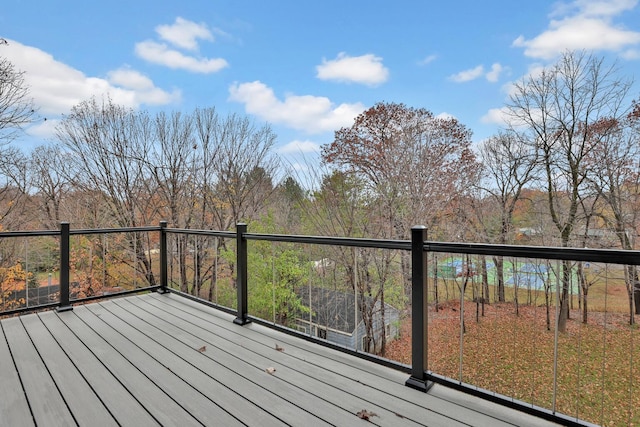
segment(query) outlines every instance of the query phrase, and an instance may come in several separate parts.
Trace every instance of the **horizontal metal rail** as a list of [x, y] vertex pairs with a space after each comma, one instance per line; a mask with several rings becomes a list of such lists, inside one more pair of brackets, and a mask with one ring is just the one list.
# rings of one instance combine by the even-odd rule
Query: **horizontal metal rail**
[[495, 256], [529, 258], [598, 262], [623, 265], [640, 265], [640, 251], [634, 250], [601, 249], [560, 247], [549, 247], [506, 245], [470, 243], [449, 243], [425, 241], [423, 249], [427, 252], [431, 252]]
[[411, 242], [406, 240], [396, 240], [378, 239], [358, 238], [332, 237], [293, 235], [273, 234], [247, 233], [243, 236], [248, 240], [256, 240], [297, 243], [337, 246], [360, 247], [367, 248], [409, 250], [411, 249]]
[[70, 230], [70, 235], [78, 235], [101, 234], [128, 233], [137, 232], [146, 232], [159, 231], [161, 227], [157, 226], [145, 226], [143, 227], [132, 227], [114, 228], [92, 229], [74, 229]]
[[235, 232], [222, 231], [208, 230], [196, 230], [186, 229], [170, 228], [166, 228], [165, 232], [173, 234], [201, 235], [207, 236], [228, 238], [233, 239], [237, 238]]
[[60, 236], [60, 230], [35, 230], [33, 231], [10, 231], [0, 232], [0, 238], [6, 238], [27, 237], [32, 237], [55, 236]]

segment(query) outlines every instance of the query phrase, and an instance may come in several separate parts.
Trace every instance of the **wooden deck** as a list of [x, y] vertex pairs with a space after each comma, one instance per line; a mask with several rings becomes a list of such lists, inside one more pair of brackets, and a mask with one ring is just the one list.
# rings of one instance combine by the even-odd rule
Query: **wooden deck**
[[[363, 425], [410, 426], [502, 426], [546, 426], [552, 423], [437, 385], [427, 394], [405, 387], [406, 374], [254, 324], [239, 326], [232, 323], [233, 316], [175, 295], [147, 294], [79, 306], [68, 312], [43, 312], [2, 320], [0, 338], [0, 424], [8, 426], [137, 426], [277, 426]], [[357, 415], [362, 409], [371, 414], [368, 422]]]

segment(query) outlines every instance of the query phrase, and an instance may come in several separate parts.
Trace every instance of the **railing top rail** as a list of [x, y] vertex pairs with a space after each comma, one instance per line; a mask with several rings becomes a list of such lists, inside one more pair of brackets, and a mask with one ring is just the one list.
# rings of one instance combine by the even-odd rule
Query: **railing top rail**
[[424, 250], [432, 252], [482, 255], [508, 257], [531, 258], [579, 261], [631, 265], [640, 265], [640, 251], [634, 250], [604, 249], [557, 247], [507, 245], [468, 243], [453, 243], [425, 241]]
[[10, 237], [30, 237], [53, 236], [60, 236], [60, 230], [34, 230], [32, 231], [12, 231], [0, 232], [0, 238]]
[[[482, 255], [491, 256], [547, 259], [597, 262], [628, 265], [640, 265], [640, 251], [634, 250], [581, 248], [491, 244], [424, 241], [424, 250], [432, 252]], [[256, 233], [243, 233], [244, 237], [249, 240], [256, 240], [310, 244], [387, 249], [410, 250], [411, 246], [410, 240], [399, 240], [299, 235]], [[161, 231], [161, 226], [85, 229], [76, 229], [70, 230], [70, 235], [104, 234], [117, 233]], [[236, 237], [236, 232], [226, 231], [171, 228], [164, 228], [169, 233], [214, 236], [232, 239]], [[0, 238], [25, 237], [60, 236], [60, 230], [34, 230], [32, 231], [8, 231], [0, 232]]]
[[407, 240], [396, 240], [380, 239], [358, 238], [335, 237], [315, 236], [293, 235], [275, 234], [247, 233], [243, 235], [250, 240], [259, 240], [281, 242], [301, 243], [340, 246], [361, 247], [387, 249], [411, 250], [411, 242]]
[[164, 230], [168, 233], [181, 234], [190, 234], [211, 236], [229, 238], [236, 238], [236, 232], [210, 230], [179, 229], [181, 228], [167, 228]]
[[74, 229], [70, 230], [70, 234], [75, 235], [98, 234], [126, 233], [129, 232], [142, 232], [159, 231], [161, 227], [157, 226], [143, 226], [141, 227], [133, 227], [111, 228], [87, 229]]

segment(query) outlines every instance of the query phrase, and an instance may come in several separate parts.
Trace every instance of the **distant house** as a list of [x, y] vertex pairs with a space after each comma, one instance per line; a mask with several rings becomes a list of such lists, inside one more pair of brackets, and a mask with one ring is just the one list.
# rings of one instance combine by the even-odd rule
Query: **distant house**
[[[400, 314], [399, 310], [385, 303], [385, 315], [383, 324], [380, 301], [376, 302], [373, 308], [373, 332], [376, 337], [368, 337], [360, 310], [358, 310], [356, 323], [355, 297], [353, 293], [346, 293], [318, 287], [303, 287], [297, 293], [303, 305], [310, 308], [310, 312], [296, 316], [295, 323], [296, 327], [300, 332], [321, 338], [352, 349], [357, 346], [357, 350], [362, 351], [371, 338], [375, 338], [375, 342], [380, 345], [383, 331], [386, 330], [387, 341], [399, 334], [399, 322]], [[373, 298], [367, 298], [369, 305], [373, 302]], [[379, 348], [371, 349], [377, 351]]]

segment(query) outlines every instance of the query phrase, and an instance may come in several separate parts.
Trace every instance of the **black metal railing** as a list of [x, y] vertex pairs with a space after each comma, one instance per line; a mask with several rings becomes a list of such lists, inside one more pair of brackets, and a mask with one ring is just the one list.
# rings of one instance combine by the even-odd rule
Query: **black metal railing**
[[[580, 417], [585, 413], [582, 389], [591, 391], [592, 382], [601, 408], [599, 416], [587, 415], [591, 422], [610, 425], [610, 408], [605, 398], [616, 384], [606, 378], [609, 373], [605, 364], [609, 335], [613, 326], [618, 327], [629, 341], [628, 377], [624, 378], [629, 399], [621, 403], [630, 424], [637, 419], [633, 397], [639, 373], [634, 364], [634, 339], [638, 339], [634, 325], [615, 325], [606, 317], [612, 313], [607, 304], [613, 282], [621, 280], [615, 274], [635, 275], [635, 266], [640, 265], [640, 252], [634, 251], [433, 242], [428, 240], [426, 227], [419, 226], [412, 228], [411, 241], [289, 235], [248, 232], [246, 224], [238, 224], [235, 232], [168, 228], [165, 221], [158, 226], [122, 229], [71, 230], [64, 222], [58, 231], [0, 233], [0, 241], [17, 237], [59, 236], [60, 295], [57, 303], [9, 310], [9, 314], [40, 308], [69, 309], [73, 303], [103, 297], [99, 296], [70, 299], [70, 236], [103, 235], [113, 233], [157, 233], [157, 252], [152, 252], [151, 245], [133, 252], [156, 262], [156, 276], [146, 275], [146, 285], [116, 293], [117, 295], [143, 291], [173, 292], [235, 314], [234, 324], [244, 325], [253, 321], [407, 372], [407, 386], [426, 392], [434, 382], [443, 384], [565, 424], [590, 425]], [[287, 325], [277, 325], [274, 302], [273, 322], [250, 314], [251, 295], [249, 283], [251, 246], [261, 242], [284, 244], [396, 251], [410, 255], [410, 277], [411, 349], [410, 364], [372, 354], [332, 342], [310, 333], [301, 333]], [[481, 303], [483, 316], [486, 303], [500, 307], [506, 303], [508, 309], [493, 315], [493, 320], [484, 322], [485, 326], [498, 321], [508, 310], [516, 313], [509, 321], [517, 322], [521, 306], [518, 291], [527, 293], [531, 310], [536, 314], [543, 300], [548, 330], [536, 334], [550, 342], [549, 349], [537, 350], [535, 338], [531, 338], [532, 356], [514, 344], [506, 349], [511, 356], [532, 362], [527, 377], [541, 377], [524, 386], [532, 390], [540, 386], [548, 390], [549, 398], [542, 398], [532, 392], [527, 399], [500, 385], [501, 378], [493, 378], [494, 385], [467, 382], [469, 363], [478, 362], [465, 353], [466, 349], [478, 345], [467, 329], [472, 330], [465, 305], [472, 304], [476, 307], [476, 324], [481, 325], [479, 309]], [[585, 326], [585, 343], [592, 329], [601, 334], [603, 356], [601, 378], [596, 381], [584, 360], [573, 361], [565, 356], [571, 336], [559, 333], [561, 294], [583, 266], [592, 269], [589, 283], [595, 291], [601, 284], [605, 307], [597, 313], [604, 315], [596, 327]], [[458, 362], [452, 362], [453, 368], [442, 367], [430, 355], [438, 355], [438, 343], [432, 336], [442, 305], [450, 304], [447, 316], [457, 316]], [[510, 296], [490, 297], [484, 289], [476, 292], [476, 286], [488, 288], [488, 282], [498, 280], [495, 272], [487, 273], [487, 258], [500, 262], [504, 282], [511, 281]], [[226, 279], [235, 293], [224, 300], [212, 297], [214, 286]], [[506, 356], [494, 348], [493, 366], [482, 368], [499, 372], [502, 367], [497, 365]], [[550, 355], [551, 368], [534, 363], [543, 352]], [[564, 382], [563, 374], [579, 370], [578, 383]], [[578, 351], [571, 347], [570, 351], [585, 355], [592, 351], [579, 341]], [[583, 326], [574, 320], [572, 327], [581, 335]], [[576, 298], [574, 291], [575, 283], [570, 283], [571, 305]], [[202, 296], [205, 281], [209, 281], [207, 298]], [[358, 298], [352, 298], [356, 305], [354, 315], [357, 320]], [[444, 286], [449, 297], [438, 296]], [[586, 305], [587, 285], [581, 300]], [[208, 265], [202, 259], [207, 256], [213, 258]], [[224, 269], [216, 263], [225, 258]], [[528, 269], [530, 265], [539, 266], [539, 270]], [[563, 391], [576, 385], [577, 390]], [[307, 312], [311, 322], [311, 306]], [[495, 336], [510, 332], [498, 331]], [[520, 363], [509, 360], [505, 364]], [[186, 263], [193, 265], [188, 271]]]
[[[570, 370], [570, 366], [558, 367], [558, 361], [561, 356], [559, 333], [554, 335], [553, 372], [551, 381], [546, 386], [554, 393], [552, 398], [540, 405], [535, 404], [535, 399], [521, 400], [511, 395], [502, 393], [498, 390], [463, 381], [463, 374], [458, 377], [434, 371], [428, 355], [438, 351], [429, 345], [429, 317], [434, 305], [432, 283], [437, 276], [437, 267], [428, 263], [428, 256], [467, 256], [507, 258], [513, 260], [513, 267], [523, 260], [538, 259], [548, 263], [552, 260], [623, 266], [634, 266], [640, 264], [638, 251], [607, 250], [479, 244], [431, 242], [427, 240], [426, 228], [416, 226], [412, 231], [412, 241], [268, 234], [246, 232], [245, 224], [240, 224], [235, 237], [237, 244], [236, 261], [237, 266], [235, 314], [237, 323], [242, 324], [255, 321], [342, 351], [349, 352], [370, 360], [407, 371], [410, 375], [406, 385], [426, 392], [433, 383], [439, 383], [481, 396], [507, 406], [518, 408], [552, 420], [571, 425], [590, 425], [579, 417], [583, 408], [575, 409], [576, 416], [565, 416], [558, 408], [560, 382], [558, 379], [561, 369]], [[251, 296], [247, 279], [247, 248], [250, 241], [267, 241], [276, 244], [288, 243], [302, 245], [362, 248], [376, 248], [397, 251], [411, 252], [411, 320], [412, 340], [410, 365], [383, 358], [327, 341], [306, 332], [302, 333], [272, 321], [252, 316], [248, 311]], [[461, 373], [466, 366], [463, 362], [463, 349], [465, 342], [464, 319], [458, 331], [460, 338], [460, 358], [459, 369]], [[607, 407], [603, 399], [601, 419], [606, 420]], [[223, 236], [219, 233], [207, 232], [207, 234], [230, 239], [229, 234]], [[629, 408], [630, 419], [635, 416], [631, 404]], [[629, 365], [631, 375], [636, 375], [633, 365]], [[460, 292], [463, 306], [466, 292]], [[560, 274], [556, 272], [555, 279], [560, 280]], [[599, 392], [605, 394], [604, 386]], [[516, 272], [512, 270], [511, 275], [515, 276]], [[514, 353], [521, 351], [513, 348]], [[560, 289], [559, 283], [554, 289]], [[552, 329], [557, 330], [557, 323]]]
[[[0, 232], [0, 242], [6, 245], [0, 248], [0, 284], [0, 299], [2, 303], [0, 314], [7, 316], [36, 310], [51, 309], [62, 311], [72, 310], [72, 304], [91, 301], [109, 296], [120, 296], [140, 292], [158, 290], [162, 285], [146, 280], [144, 286], [133, 286], [121, 280], [118, 285], [106, 292], [101, 286], [78, 297], [78, 287], [82, 285], [79, 281], [72, 280], [72, 274], [80, 269], [72, 261], [72, 237], [77, 236], [106, 236], [110, 234], [136, 234], [157, 233], [159, 240], [163, 234], [160, 227], [141, 227], [102, 229], [70, 229], [70, 224], [62, 221], [59, 230], [49, 230], [6, 232]], [[42, 251], [37, 244], [28, 244], [30, 240], [53, 237], [57, 240], [56, 248], [49, 247], [45, 250], [55, 253], [48, 257], [59, 262], [50, 262], [44, 267], [25, 268], [29, 263], [29, 253]], [[17, 254], [11, 243], [18, 239], [22, 239], [26, 248], [33, 247], [30, 252], [27, 248], [26, 254]], [[128, 263], [130, 267], [136, 269], [137, 260], [145, 253], [145, 249], [138, 248]], [[81, 261], [86, 258], [79, 245], [75, 245], [77, 252], [74, 256]], [[48, 284], [40, 285], [37, 275], [48, 274]], [[23, 277], [16, 278], [15, 271], [16, 267]], [[162, 260], [156, 262], [158, 269], [161, 265]], [[150, 269], [152, 261], [149, 256], [148, 260]], [[103, 256], [103, 262], [108, 258]]]

